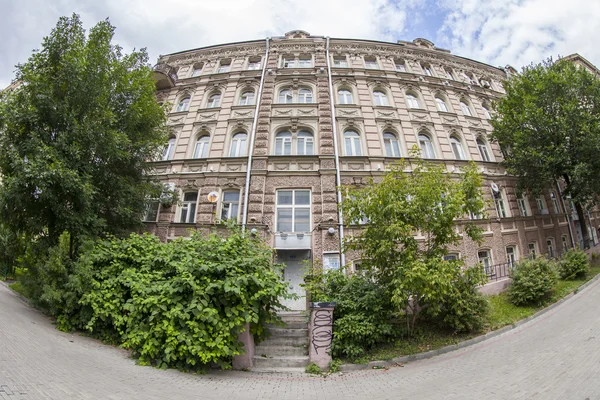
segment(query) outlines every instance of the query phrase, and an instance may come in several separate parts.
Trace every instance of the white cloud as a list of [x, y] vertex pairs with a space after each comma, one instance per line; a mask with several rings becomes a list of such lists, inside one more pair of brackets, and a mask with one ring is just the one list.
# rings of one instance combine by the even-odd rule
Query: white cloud
[[596, 36], [600, 29], [600, 2], [587, 0], [507, 0], [500, 2], [469, 0], [443, 0], [442, 7], [448, 11], [444, 25], [438, 33], [438, 40], [457, 54], [495, 65], [503, 65], [510, 64], [518, 68], [532, 62], [537, 63], [548, 57], [564, 56], [577, 52], [600, 67], [600, 47], [596, 45]]
[[350, 0], [219, 0], [215, 1], [197, 0], [106, 0], [102, 1], [84, 0], [21, 0], [18, 4], [8, 5], [0, 15], [0, 34], [5, 39], [0, 42], [0, 88], [6, 86], [13, 77], [13, 67], [16, 63], [25, 61], [33, 48], [39, 48], [43, 36], [47, 35], [60, 16], [76, 12], [80, 14], [84, 23], [88, 27], [108, 16], [117, 29], [115, 41], [127, 51], [134, 47], [147, 47], [153, 63], [158, 55], [229, 42], [261, 39], [267, 36], [279, 36], [290, 30], [301, 29], [316, 35], [396, 41], [404, 30], [407, 18], [407, 11], [417, 6], [422, 0]]

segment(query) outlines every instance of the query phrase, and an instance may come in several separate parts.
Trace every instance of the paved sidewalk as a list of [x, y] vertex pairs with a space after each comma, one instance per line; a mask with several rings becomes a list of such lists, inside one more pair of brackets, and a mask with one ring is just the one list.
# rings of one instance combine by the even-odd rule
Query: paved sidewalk
[[202, 376], [138, 366], [123, 351], [81, 336], [63, 333], [55, 329], [48, 318], [28, 306], [6, 287], [0, 284], [0, 399], [217, 399], [221, 400], [236, 399], [412, 399], [544, 399], [589, 400], [600, 399], [600, 279], [572, 298], [540, 317], [500, 336], [470, 347], [429, 359], [386, 370], [357, 371], [325, 379], [301, 375], [258, 374], [242, 372], [215, 372]]

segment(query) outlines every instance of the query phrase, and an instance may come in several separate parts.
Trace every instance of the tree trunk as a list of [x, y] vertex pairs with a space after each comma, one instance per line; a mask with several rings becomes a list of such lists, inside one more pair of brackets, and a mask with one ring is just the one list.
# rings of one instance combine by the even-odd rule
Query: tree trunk
[[579, 202], [575, 202], [575, 206], [579, 220], [579, 222], [583, 239], [584, 248], [587, 249], [591, 247], [590, 244], [590, 240], [589, 233], [587, 228], [587, 224], [585, 218], [585, 214], [583, 210], [583, 208]]

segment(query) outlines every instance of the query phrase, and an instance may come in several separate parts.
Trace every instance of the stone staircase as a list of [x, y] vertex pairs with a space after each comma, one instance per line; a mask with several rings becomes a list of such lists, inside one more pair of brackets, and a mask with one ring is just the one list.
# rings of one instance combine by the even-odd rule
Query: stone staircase
[[268, 327], [271, 336], [267, 339], [256, 346], [252, 371], [257, 372], [303, 372], [305, 367], [309, 364], [308, 351], [308, 326], [307, 317], [304, 312], [281, 312], [279, 314], [286, 326], [282, 327], [272, 325]]

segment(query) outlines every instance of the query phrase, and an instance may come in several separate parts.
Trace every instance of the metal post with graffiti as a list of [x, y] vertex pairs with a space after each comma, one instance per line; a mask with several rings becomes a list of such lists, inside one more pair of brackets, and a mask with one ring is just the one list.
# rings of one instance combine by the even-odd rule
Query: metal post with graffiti
[[311, 303], [311, 316], [309, 328], [309, 355], [310, 361], [315, 363], [322, 369], [327, 369], [331, 360], [331, 356], [330, 352], [333, 336], [333, 312], [336, 304], [328, 302], [321, 302], [317, 303]]

